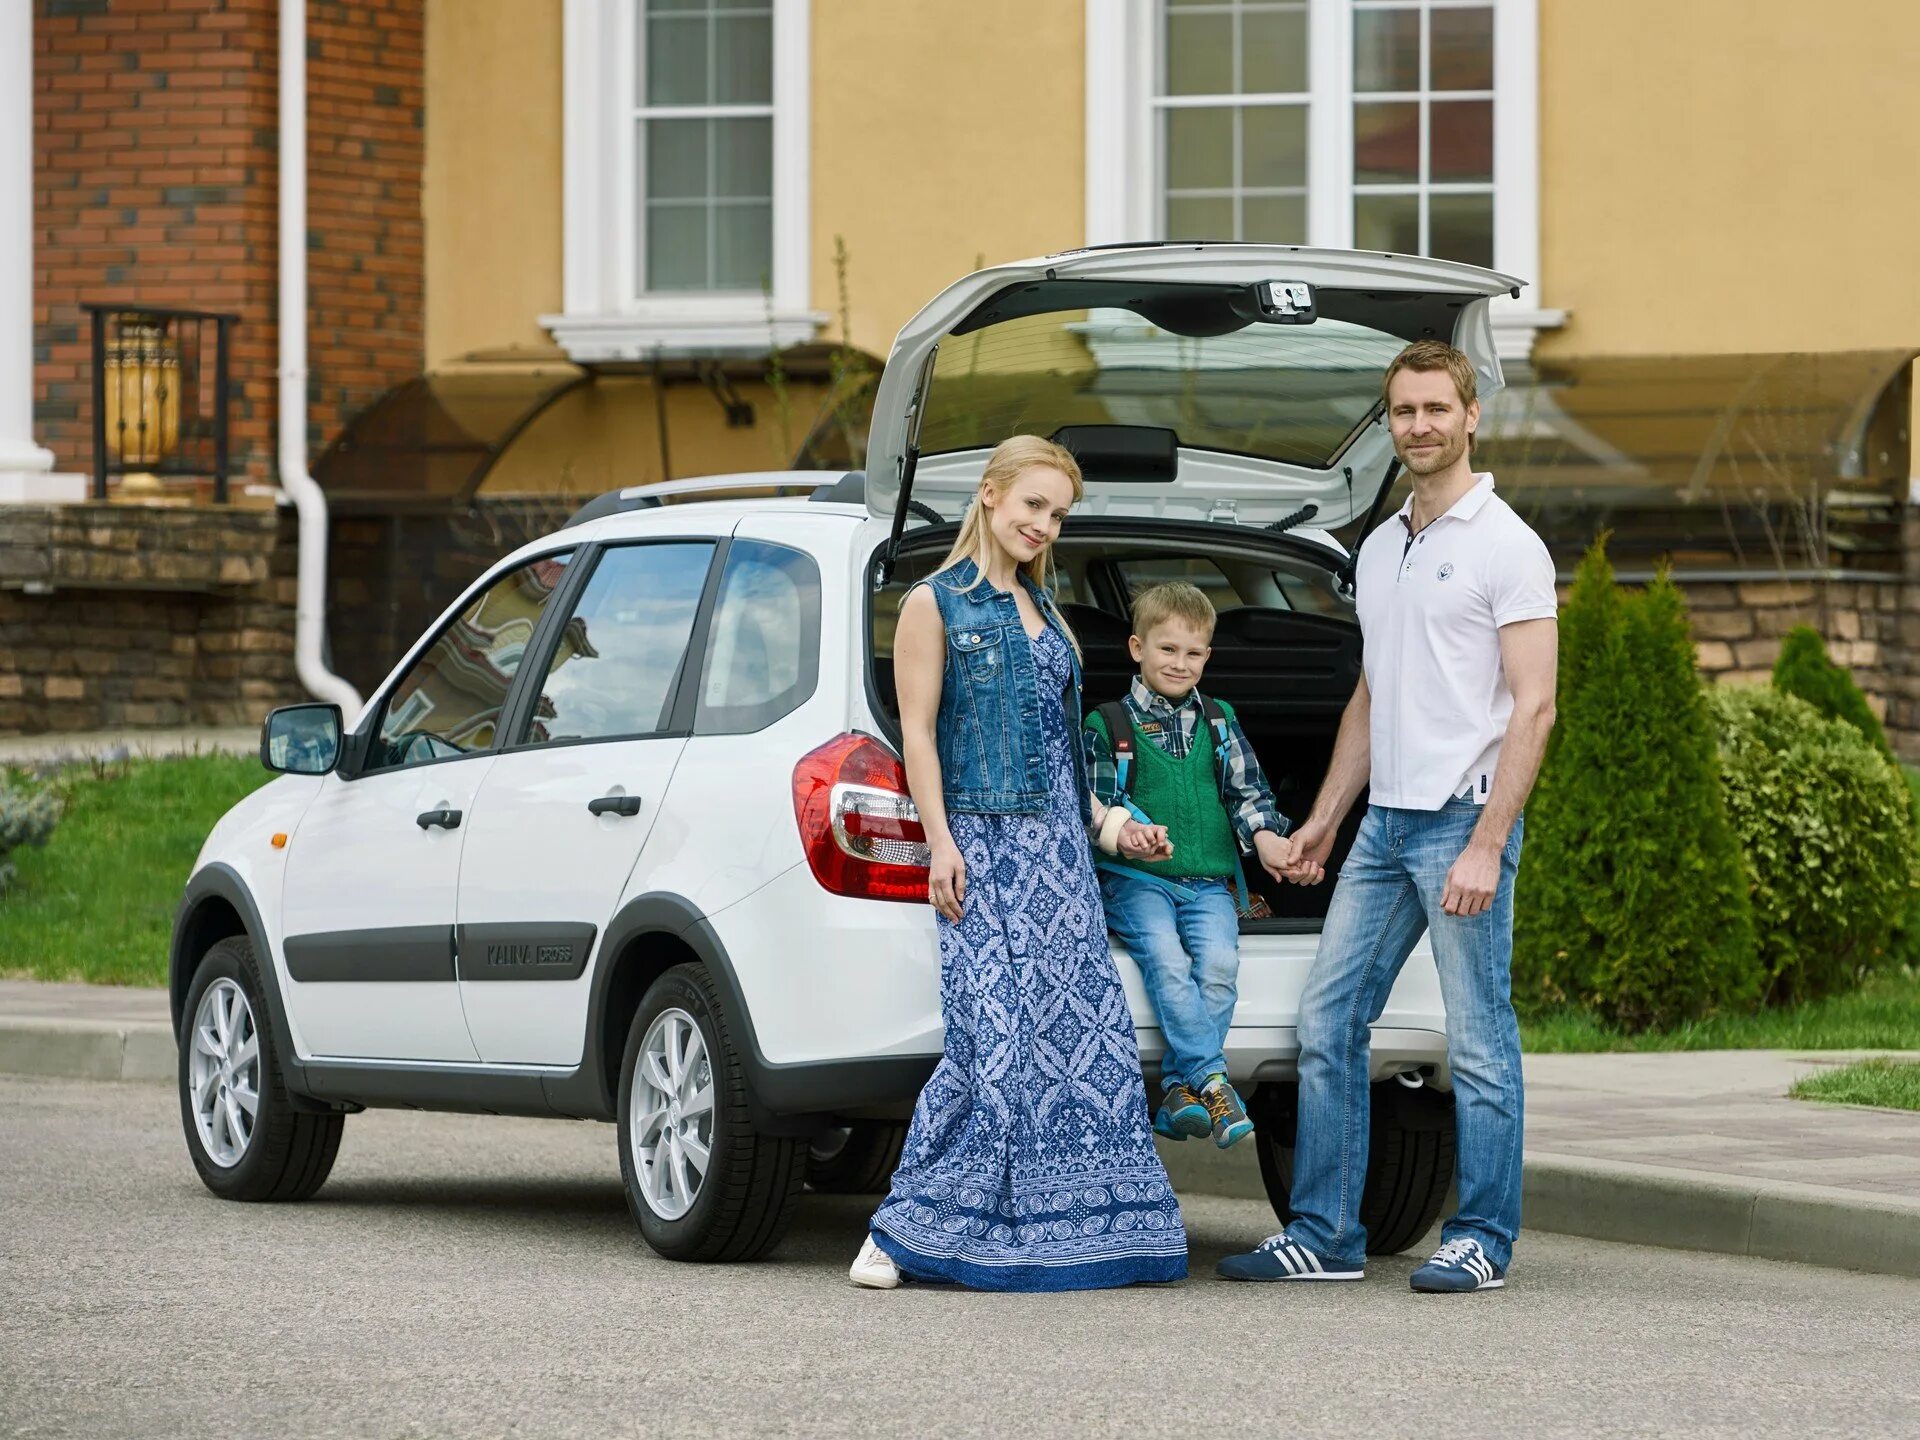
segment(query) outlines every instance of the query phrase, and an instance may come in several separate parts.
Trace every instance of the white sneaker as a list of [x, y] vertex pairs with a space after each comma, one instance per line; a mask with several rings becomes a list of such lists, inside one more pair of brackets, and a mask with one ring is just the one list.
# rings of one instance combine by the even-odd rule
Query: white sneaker
[[893, 1259], [877, 1245], [873, 1237], [869, 1234], [849, 1272], [851, 1282], [858, 1287], [888, 1290], [896, 1288], [901, 1284], [900, 1273]]

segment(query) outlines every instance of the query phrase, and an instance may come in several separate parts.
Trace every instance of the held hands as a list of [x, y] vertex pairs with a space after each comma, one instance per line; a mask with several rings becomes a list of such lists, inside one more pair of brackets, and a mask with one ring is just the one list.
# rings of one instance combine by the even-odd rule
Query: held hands
[[1149, 861], [1171, 858], [1174, 848], [1167, 837], [1165, 826], [1160, 825], [1147, 825], [1130, 820], [1121, 827], [1117, 841], [1119, 853], [1129, 858]]
[[965, 863], [956, 844], [949, 838], [933, 845], [929, 876], [929, 900], [939, 914], [957, 924], [961, 919], [966, 887]]
[[1477, 916], [1490, 907], [1499, 882], [1501, 857], [1499, 849], [1487, 849], [1471, 841], [1449, 870], [1443, 895], [1443, 909], [1446, 914], [1460, 916]]
[[1330, 856], [1334, 839], [1334, 827], [1310, 820], [1285, 838], [1267, 829], [1255, 833], [1254, 842], [1256, 854], [1264, 869], [1275, 879], [1301, 885], [1319, 884], [1325, 879], [1325, 866]]

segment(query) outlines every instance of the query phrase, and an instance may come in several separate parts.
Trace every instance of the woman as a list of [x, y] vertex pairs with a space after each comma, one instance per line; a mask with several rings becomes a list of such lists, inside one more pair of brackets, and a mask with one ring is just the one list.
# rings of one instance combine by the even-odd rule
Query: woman
[[997, 1290], [1065, 1290], [1182, 1279], [1188, 1266], [1182, 1217], [1153, 1143], [1131, 1016], [1111, 955], [1087, 836], [1090, 822], [1110, 847], [1147, 858], [1165, 852], [1164, 831], [1106, 814], [1089, 795], [1079, 743], [1080, 677], [1078, 650], [1046, 587], [1052, 543], [1083, 486], [1076, 462], [1064, 448], [1035, 436], [1013, 436], [994, 450], [952, 552], [902, 603], [894, 653], [907, 778], [931, 847], [930, 900], [938, 913], [946, 1054], [920, 1095], [891, 1190], [850, 1273], [856, 1285], [892, 1289], [903, 1276]]

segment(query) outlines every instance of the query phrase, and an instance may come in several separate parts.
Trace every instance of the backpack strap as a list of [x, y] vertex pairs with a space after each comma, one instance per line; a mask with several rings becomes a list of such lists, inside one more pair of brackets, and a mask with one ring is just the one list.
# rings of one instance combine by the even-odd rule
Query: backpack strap
[[[1214, 732], [1215, 742], [1216, 778], [1224, 804], [1228, 770], [1228, 753], [1231, 719], [1230, 714], [1220, 702], [1201, 692], [1198, 696], [1204, 719]], [[1251, 903], [1243, 865], [1237, 858], [1234, 878], [1240, 909], [1244, 913], [1249, 912]]]
[[1094, 712], [1103, 724], [1116, 762], [1116, 792], [1113, 802], [1123, 807], [1136, 819], [1143, 819], [1142, 813], [1130, 799], [1130, 781], [1136, 749], [1135, 734], [1130, 713], [1124, 701], [1115, 700], [1098, 705]]

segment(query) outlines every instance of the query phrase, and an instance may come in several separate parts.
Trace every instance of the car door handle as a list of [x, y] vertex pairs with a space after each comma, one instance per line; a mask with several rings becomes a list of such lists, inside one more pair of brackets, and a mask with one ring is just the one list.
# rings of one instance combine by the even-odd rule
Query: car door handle
[[416, 822], [422, 830], [434, 827], [450, 830], [458, 828], [462, 819], [462, 813], [459, 809], [442, 808], [429, 810], [421, 813], [416, 817]]
[[641, 798], [636, 795], [619, 794], [602, 796], [588, 802], [588, 808], [591, 814], [598, 816], [608, 814], [626, 817], [637, 816], [641, 807]]

